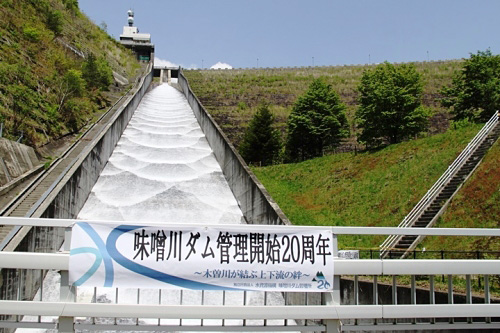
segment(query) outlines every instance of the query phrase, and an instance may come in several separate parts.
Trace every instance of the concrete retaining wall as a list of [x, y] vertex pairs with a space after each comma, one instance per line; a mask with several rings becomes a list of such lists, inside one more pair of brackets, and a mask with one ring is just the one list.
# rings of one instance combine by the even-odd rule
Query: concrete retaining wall
[[33, 148], [20, 143], [2, 138], [0, 138], [0, 187], [12, 181], [32, 169], [38, 166], [40, 163]]
[[224, 175], [239, 205], [248, 224], [288, 225], [291, 224], [278, 206], [273, 200], [263, 186], [254, 175], [229, 141], [215, 121], [208, 113], [197, 98], [192, 91], [186, 78], [180, 69], [178, 80], [178, 84], [185, 95], [221, 167]]

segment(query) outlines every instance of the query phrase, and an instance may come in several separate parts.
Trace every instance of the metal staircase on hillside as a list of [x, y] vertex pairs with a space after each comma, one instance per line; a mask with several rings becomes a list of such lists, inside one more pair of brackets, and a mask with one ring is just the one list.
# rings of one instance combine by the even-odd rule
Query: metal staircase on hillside
[[[500, 135], [500, 127], [499, 122], [500, 112], [496, 112], [495, 114], [486, 124], [433, 186], [408, 215], [404, 218], [399, 227], [404, 228], [424, 228], [431, 227], [445, 210], [448, 203], [465, 181], [472, 173], [491, 146], [496, 142]], [[385, 240], [380, 247], [380, 252], [381, 258], [403, 258], [418, 245], [424, 236], [400, 235], [392, 235]]]

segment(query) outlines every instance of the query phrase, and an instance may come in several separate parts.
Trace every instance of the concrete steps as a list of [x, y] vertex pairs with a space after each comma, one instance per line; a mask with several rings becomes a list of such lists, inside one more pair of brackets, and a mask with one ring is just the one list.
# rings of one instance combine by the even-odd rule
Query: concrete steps
[[[434, 198], [423, 211], [414, 221], [411, 227], [420, 228], [427, 228], [431, 222], [432, 224], [441, 212], [442, 214], [442, 207], [452, 198], [459, 188], [470, 175], [487, 152], [500, 136], [500, 126], [498, 120], [496, 125], [474, 151], [462, 166], [449, 181], [445, 184]], [[407, 250], [413, 247], [418, 238], [417, 236], [402, 236], [392, 248], [390, 258], [403, 257]]]

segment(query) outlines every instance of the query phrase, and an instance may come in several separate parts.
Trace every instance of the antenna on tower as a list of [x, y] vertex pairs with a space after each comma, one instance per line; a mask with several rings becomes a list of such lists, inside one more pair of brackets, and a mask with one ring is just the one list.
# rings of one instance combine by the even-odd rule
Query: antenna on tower
[[128, 13], [128, 23], [130, 27], [132, 27], [134, 22], [134, 13], [132, 9], [129, 9], [127, 13]]

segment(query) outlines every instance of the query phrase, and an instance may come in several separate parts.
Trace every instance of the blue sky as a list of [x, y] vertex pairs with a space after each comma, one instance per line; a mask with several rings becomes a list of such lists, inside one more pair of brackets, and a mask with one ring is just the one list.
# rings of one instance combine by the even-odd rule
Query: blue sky
[[500, 0], [421, 0], [417, 1], [397, 0], [265, 0], [79, 0], [80, 8], [97, 24], [106, 23], [108, 32], [118, 39], [127, 18], [127, 9], [132, 8], [135, 12], [135, 25], [143, 32], [151, 33], [157, 57], [185, 67], [207, 68], [218, 62], [227, 63], [234, 67], [270, 67], [295, 66], [332, 65], [376, 63], [385, 61], [400, 62], [467, 58], [471, 52], [490, 48], [494, 54], [500, 52]]

